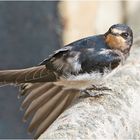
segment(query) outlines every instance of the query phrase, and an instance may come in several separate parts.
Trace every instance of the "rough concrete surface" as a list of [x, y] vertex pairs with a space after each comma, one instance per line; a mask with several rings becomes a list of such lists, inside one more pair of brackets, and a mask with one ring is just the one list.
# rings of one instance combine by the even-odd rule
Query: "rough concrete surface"
[[80, 99], [72, 104], [66, 111], [62, 113], [56, 121], [41, 135], [39, 139], [76, 139], [80, 140], [85, 139], [120, 139], [140, 139], [140, 47], [137, 45], [135, 45], [132, 50], [130, 56], [124, 66], [121, 66], [118, 70], [108, 77], [104, 84], [106, 86], [112, 89], [112, 91], [105, 91], [110, 95], [105, 95], [101, 97], [97, 98], [92, 97], [88, 98]]

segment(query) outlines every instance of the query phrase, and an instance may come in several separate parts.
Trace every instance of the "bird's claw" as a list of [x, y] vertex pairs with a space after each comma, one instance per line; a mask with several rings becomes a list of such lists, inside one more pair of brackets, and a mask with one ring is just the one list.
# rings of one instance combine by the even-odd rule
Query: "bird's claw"
[[[101, 87], [100, 85], [100, 87], [93, 85], [91, 86], [93, 87], [88, 88], [85, 90], [84, 91], [85, 94], [84, 97], [98, 97], [106, 95], [111, 95], [108, 93], [104, 93], [101, 91], [110, 91], [112, 90], [107, 87]], [[95, 90], [96, 92], [94, 92]], [[99, 91], [100, 91], [101, 92], [99, 92]], [[98, 92], [97, 92], [97, 91], [98, 91]]]
[[85, 97], [98, 97], [107, 95], [111, 95], [107, 93], [95, 93], [90, 91], [89, 93], [89, 91], [85, 91], [86, 94]]
[[107, 90], [111, 91], [112, 90], [107, 87], [103, 87], [99, 86], [100, 87], [93, 85], [92, 86], [92, 87], [85, 89], [88, 90], [93, 91], [91, 90], [98, 91], [102, 91]]

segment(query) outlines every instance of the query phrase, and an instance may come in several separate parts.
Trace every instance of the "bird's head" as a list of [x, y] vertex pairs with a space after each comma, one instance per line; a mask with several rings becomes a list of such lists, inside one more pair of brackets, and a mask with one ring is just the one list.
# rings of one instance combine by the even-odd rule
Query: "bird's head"
[[112, 25], [109, 29], [104, 35], [105, 36], [105, 40], [108, 46], [112, 49], [119, 50], [124, 53], [129, 53], [129, 51], [132, 45], [133, 41], [133, 33], [130, 27], [124, 24], [114, 24], [116, 25]]

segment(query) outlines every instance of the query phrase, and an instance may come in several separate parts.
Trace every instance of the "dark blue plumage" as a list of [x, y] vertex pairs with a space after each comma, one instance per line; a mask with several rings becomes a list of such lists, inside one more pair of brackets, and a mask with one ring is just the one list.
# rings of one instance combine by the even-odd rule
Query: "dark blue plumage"
[[[52, 55], [41, 63], [41, 66], [45, 64], [47, 68], [51, 69], [65, 75], [73, 74], [90, 73], [95, 71], [98, 72], [104, 73], [104, 70], [108, 69], [111, 70], [117, 67], [121, 62], [122, 61], [127, 58], [131, 45], [132, 45], [133, 37], [131, 29], [127, 26], [123, 24], [118, 24], [111, 26], [111, 28], [104, 34], [84, 38], [74, 42], [67, 45], [63, 48], [57, 51]], [[114, 41], [116, 39], [121, 40], [118, 44]], [[124, 34], [128, 35], [128, 36], [124, 38]], [[114, 44], [114, 49], [113, 46], [109, 44]], [[117, 46], [119, 46], [119, 48], [115, 48]], [[61, 64], [61, 68], [57, 68], [60, 66]], [[121, 45], [122, 42], [122, 47]]]

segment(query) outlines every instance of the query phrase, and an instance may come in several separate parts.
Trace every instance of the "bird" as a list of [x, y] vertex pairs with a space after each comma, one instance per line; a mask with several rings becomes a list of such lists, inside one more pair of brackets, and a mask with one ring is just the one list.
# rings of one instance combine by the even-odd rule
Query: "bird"
[[79, 97], [82, 93], [86, 93], [86, 89], [87, 90], [91, 88], [99, 89], [95, 87], [97, 76], [98, 74], [102, 78], [106, 71], [110, 73], [124, 62], [128, 58], [133, 41], [133, 34], [132, 30], [128, 25], [119, 23], [111, 26], [108, 31], [103, 34], [95, 35], [83, 38], [79, 40], [73, 42], [55, 51], [39, 64], [30, 68], [10, 70], [0, 70], [0, 85], [5, 85], [9, 84], [19, 86], [20, 92], [20, 96], [24, 97], [21, 108], [26, 110], [22, 120], [26, 121], [28, 118], [32, 117], [31, 121], [29, 125], [28, 130], [30, 133], [34, 132], [34, 138], [38, 138], [57, 118], [63, 111], [69, 107], [71, 103]]

